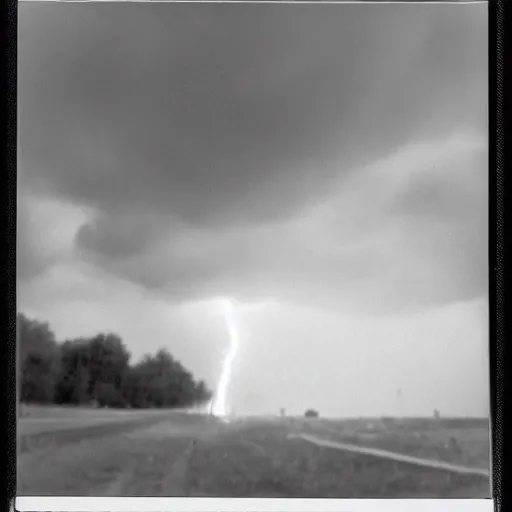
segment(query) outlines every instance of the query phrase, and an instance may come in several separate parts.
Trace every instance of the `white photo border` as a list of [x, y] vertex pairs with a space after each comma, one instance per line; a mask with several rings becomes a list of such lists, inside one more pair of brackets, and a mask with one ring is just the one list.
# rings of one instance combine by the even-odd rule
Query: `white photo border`
[[15, 501], [15, 510], [21, 512], [158, 512], [168, 511], [179, 512], [346, 512], [494, 512], [494, 504], [492, 498], [484, 499], [328, 499], [294, 498], [195, 498], [115, 497], [43, 497], [32, 496], [28, 497], [17, 497]]
[[[247, 498], [171, 497], [109, 497], [19, 496], [14, 499], [14, 512], [209, 512], [438, 512], [494, 512], [494, 502], [493, 498], [461, 499], [442, 498], [386, 499], [358, 499], [284, 498]], [[257, 0], [17, 0], [17, 3], [25, 2], [72, 3], [197, 3], [303, 4], [435, 4], [488, 4], [489, 0]], [[492, 486], [492, 470], [490, 478]]]

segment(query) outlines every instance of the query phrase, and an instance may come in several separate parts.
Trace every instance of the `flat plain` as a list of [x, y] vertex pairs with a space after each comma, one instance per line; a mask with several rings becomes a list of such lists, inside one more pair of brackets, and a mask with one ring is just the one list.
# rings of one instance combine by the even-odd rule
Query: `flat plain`
[[[483, 473], [490, 468], [489, 426], [486, 420], [396, 420], [346, 420], [264, 417], [233, 418], [228, 421], [196, 412], [166, 410], [124, 411], [26, 406], [18, 424], [18, 496], [117, 496], [347, 498], [484, 498], [490, 496], [490, 478]], [[358, 448], [386, 451], [401, 455], [468, 468], [469, 474], [400, 461], [388, 456], [356, 452]], [[306, 440], [307, 436], [327, 442], [353, 446], [356, 451], [322, 446]]]

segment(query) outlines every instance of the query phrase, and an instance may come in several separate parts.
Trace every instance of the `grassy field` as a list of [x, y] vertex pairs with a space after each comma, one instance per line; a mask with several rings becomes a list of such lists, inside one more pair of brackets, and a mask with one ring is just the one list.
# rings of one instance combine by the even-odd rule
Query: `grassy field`
[[378, 420], [370, 421], [333, 421], [303, 422], [303, 430], [316, 434], [324, 433], [326, 438], [334, 440], [372, 447], [424, 458], [449, 462], [466, 466], [490, 469], [490, 432], [487, 420], [467, 420], [466, 424], [458, 420], [404, 420], [387, 424]]
[[300, 439], [288, 439], [289, 434], [313, 433], [325, 440], [339, 440], [361, 446], [372, 446], [406, 454], [483, 468], [489, 467], [489, 445], [487, 424], [433, 422], [390, 424], [373, 422], [370, 429], [367, 421], [308, 420], [287, 418], [237, 419], [227, 423], [210, 416], [171, 411], [50, 410], [33, 408], [19, 422], [18, 495], [139, 496], [287, 497], [362, 498], [489, 497], [489, 479], [481, 476], [459, 475], [442, 470], [414, 466], [393, 460], [317, 446]]

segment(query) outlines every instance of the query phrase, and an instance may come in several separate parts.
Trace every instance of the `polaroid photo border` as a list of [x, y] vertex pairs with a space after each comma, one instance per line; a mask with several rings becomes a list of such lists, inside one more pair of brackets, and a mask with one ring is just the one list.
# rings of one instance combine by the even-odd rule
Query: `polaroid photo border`
[[[493, 499], [352, 499], [242, 498], [169, 498], [125, 497], [78, 497], [20, 496], [15, 499], [15, 509], [24, 512], [48, 511], [63, 512], [159, 512], [167, 511], [186, 512], [313, 512], [407, 512], [414, 510], [421, 512], [489, 512], [494, 509]], [[163, 2], [189, 3], [196, 0], [137, 0], [137, 2]], [[256, 3], [319, 3], [285, 0], [264, 0]], [[18, 0], [22, 2], [27, 1], [86, 2], [103, 0]], [[200, 3], [237, 3], [232, 0], [197, 0]], [[330, 0], [322, 3], [399, 3], [401, 2], [350, 2]], [[446, 2], [457, 4], [488, 3], [477, 0], [474, 1]], [[113, 2], [125, 1], [129, 3], [133, 0], [106, 0]], [[419, 3], [436, 4], [430, 1]]]

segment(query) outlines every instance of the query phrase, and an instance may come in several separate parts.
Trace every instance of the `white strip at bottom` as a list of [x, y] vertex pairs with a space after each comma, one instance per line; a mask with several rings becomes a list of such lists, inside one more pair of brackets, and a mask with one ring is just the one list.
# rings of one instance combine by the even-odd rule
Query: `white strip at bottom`
[[148, 498], [126, 497], [122, 498], [76, 497], [31, 497], [16, 497], [15, 509], [21, 512], [188, 512], [412, 512], [494, 512], [493, 500], [488, 499], [330, 499], [247, 498]]

